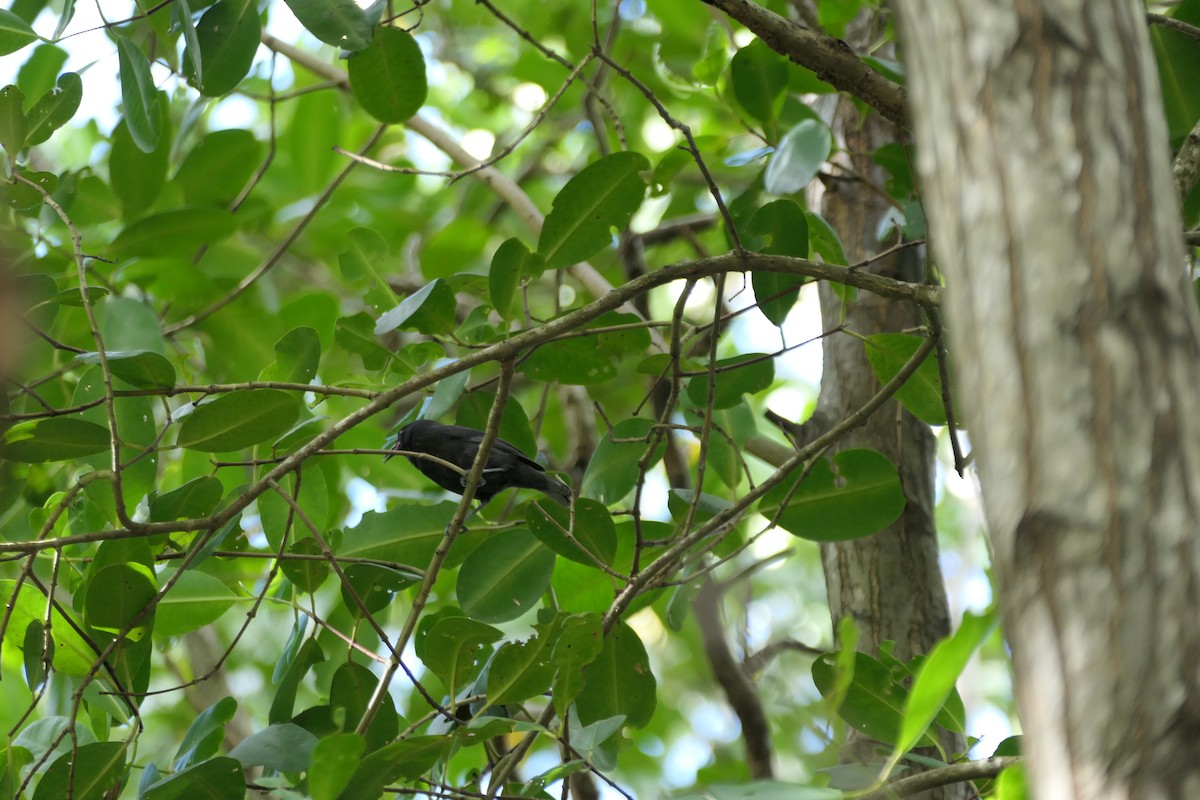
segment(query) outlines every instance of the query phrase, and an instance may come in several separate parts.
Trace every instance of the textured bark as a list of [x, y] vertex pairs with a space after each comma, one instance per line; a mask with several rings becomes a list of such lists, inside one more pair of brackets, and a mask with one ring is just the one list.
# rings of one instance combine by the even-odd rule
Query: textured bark
[[1158, 82], [1140, 5], [1126, 0], [905, 0], [898, 2], [932, 238], [947, 281], [948, 323], [986, 507], [1035, 794], [1043, 800], [1200, 797], [1200, 544], [1200, 417], [1192, 408], [1200, 394], [1200, 318], [1185, 269]]
[[[866, 447], [887, 455], [898, 468], [908, 505], [898, 522], [869, 538], [822, 546], [821, 552], [834, 628], [843, 616], [853, 617], [861, 630], [860, 649], [871, 654], [887, 639], [895, 642], [894, 654], [903, 660], [925, 652], [950, 632], [949, 613], [938, 557], [933, 501], [934, 441], [929, 428], [891, 400], [862, 427], [839, 443], [839, 449]], [[817, 413], [818, 419], [840, 420], [877, 392], [879, 384], [867, 362], [862, 342], [853, 336], [831, 336], [823, 341], [824, 367]], [[839, 234], [852, 263], [879, 251], [877, 231], [890, 206], [878, 191], [860, 181], [829, 181], [819, 209]], [[926, 323], [919, 306], [863, 293], [843, 311], [842, 302], [827, 285], [820, 292], [824, 328], [829, 330], [844, 319], [848, 329], [863, 335], [903, 331]], [[882, 186], [882, 170], [870, 160], [871, 151], [897, 138], [897, 128], [875, 114], [863, 119], [851, 98], [842, 95], [832, 116], [832, 128], [853, 173]], [[875, 263], [867, 269], [886, 276], [913, 282], [922, 281], [920, 255], [911, 249]], [[882, 18], [865, 16], [847, 32], [851, 43], [877, 41]], [[936, 789], [929, 797], [965, 797], [966, 785]], [[961, 752], [965, 743], [949, 735], [943, 742], [949, 753]]]

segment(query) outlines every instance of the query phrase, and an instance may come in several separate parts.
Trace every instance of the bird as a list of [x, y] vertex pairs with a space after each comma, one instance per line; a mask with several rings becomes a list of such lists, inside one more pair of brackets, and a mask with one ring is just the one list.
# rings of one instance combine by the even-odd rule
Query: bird
[[[459, 467], [462, 473], [436, 461], [405, 454], [409, 461], [423, 474], [444, 490], [461, 495], [465, 487], [466, 474], [472, 466], [484, 437], [484, 432], [466, 426], [442, 424], [432, 420], [417, 420], [398, 430], [393, 450], [427, 454]], [[560, 505], [570, 506], [571, 488], [560, 480], [547, 474], [543, 467], [509, 442], [496, 437], [488, 454], [487, 462], [473, 496], [480, 503], [468, 516], [475, 514], [499, 493], [509, 488], [528, 488], [543, 492]]]

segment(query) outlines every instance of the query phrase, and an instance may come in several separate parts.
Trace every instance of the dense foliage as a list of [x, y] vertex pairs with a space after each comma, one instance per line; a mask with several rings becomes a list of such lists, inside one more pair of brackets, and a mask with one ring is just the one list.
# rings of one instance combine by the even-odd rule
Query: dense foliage
[[[834, 88], [699, 3], [525, 4], [356, 5], [349, 0], [172, 0], [82, 32], [70, 3], [19, 0], [0, 14], [0, 51], [20, 69], [0, 95], [6, 296], [28, 314], [19, 335], [5, 335], [0, 524], [4, 608], [0, 717], [9, 735], [0, 796], [65, 797], [243, 797], [249, 784], [299, 798], [375, 798], [390, 786], [437, 796], [556, 796], [569, 775], [621, 794], [690, 787], [741, 797], [748, 777], [735, 723], [714, 692], [694, 604], [717, 602], [764, 699], [787, 797], [833, 798], [876, 777], [835, 768], [845, 720], [902, 757], [931, 743], [930, 723], [970, 734], [953, 682], [981, 642], [999, 653], [992, 616], [971, 617], [943, 647], [913, 664], [855, 653], [852, 628], [832, 647], [814, 542], [865, 537], [894, 521], [906, 503], [894, 464], [869, 449], [825, 454], [857, 416], [799, 448], [763, 418], [766, 408], [799, 422], [814, 393], [798, 371], [814, 348], [810, 282], [819, 280], [935, 308], [939, 287], [882, 279], [849, 266], [837, 233], [804, 199], [836, 146], [817, 108]], [[383, 460], [396, 428], [417, 416], [476, 427], [538, 456], [576, 489], [569, 511], [532, 492], [503, 494], [460, 530], [469, 503], [441, 493], [403, 459]], [[922, 330], [860, 338], [882, 389], [927, 423], [948, 423], [937, 338]], [[897, 143], [874, 153], [896, 212], [880, 248], [919, 243], [924, 228], [908, 153]], [[822, 24], [833, 36], [869, 2], [821, 3]], [[110, 123], [82, 115], [98, 96], [120, 108]], [[957, 541], [959, 508], [946, 504], [943, 528]], [[870, 58], [879, 75], [900, 79], [898, 63]], [[924, 749], [927, 765], [964, 756]]]

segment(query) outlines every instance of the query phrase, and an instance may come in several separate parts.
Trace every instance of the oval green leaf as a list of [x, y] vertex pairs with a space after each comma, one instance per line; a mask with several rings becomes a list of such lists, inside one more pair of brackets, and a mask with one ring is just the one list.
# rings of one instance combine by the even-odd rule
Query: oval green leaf
[[529, 505], [526, 511], [526, 520], [534, 536], [544, 545], [556, 553], [584, 565], [593, 566], [598, 562], [611, 566], [617, 552], [617, 535], [611, 516], [604, 505], [590, 498], [579, 498], [574, 505], [575, 529], [570, 533], [571, 510], [550, 502], [539, 502]]
[[35, 41], [38, 37], [36, 33], [28, 23], [20, 17], [8, 10], [0, 10], [0, 56], [12, 53]]
[[269, 389], [253, 389], [224, 395], [211, 402], [198, 407], [182, 421], [177, 441], [178, 447], [205, 452], [224, 452], [244, 448], [276, 437], [289, 429], [299, 415], [299, 403], [292, 395], [284, 391]]
[[236, 228], [235, 217], [226, 210], [211, 208], [197, 208], [176, 210], [150, 216], [131, 224], [119, 233], [110, 248], [111, 255], [119, 259], [136, 256], [145, 257], [187, 256], [192, 254], [197, 248], [214, 243], [232, 234]]
[[[369, 46], [352, 56], [348, 61], [348, 73], [352, 90], [360, 105], [378, 121], [391, 124], [402, 122], [412, 117], [424, 104], [428, 91], [424, 59], [419, 46], [410, 34], [397, 28], [382, 26], [377, 29]], [[353, 6], [352, 0], [345, 0]]]
[[556, 557], [528, 529], [517, 528], [486, 540], [467, 556], [460, 569], [457, 582], [457, 597], [464, 612], [473, 619], [489, 623], [506, 622], [520, 617], [533, 608], [549, 585]]
[[68, 72], [59, 76], [56, 86], [42, 95], [30, 111], [28, 117], [29, 126], [25, 142], [30, 146], [46, 142], [53, 132], [68, 122], [78, 110], [83, 94], [82, 80], [76, 73]]
[[636, 152], [617, 152], [596, 161], [571, 178], [554, 199], [552, 210], [546, 217], [539, 241], [538, 252], [545, 257], [548, 268], [563, 268], [582, 261], [613, 243], [612, 228], [624, 229], [641, 204], [647, 185], [640, 174], [651, 169], [646, 156]]
[[10, 157], [15, 157], [25, 144], [28, 127], [28, 121], [23, 109], [23, 105], [25, 98], [24, 93], [16, 85], [9, 85], [0, 90], [0, 145], [6, 150]]
[[[581, 496], [595, 499], [606, 505], [618, 502], [635, 488], [639, 473], [639, 461], [645, 455], [653, 422], [647, 419], [634, 418], [621, 421], [601, 440], [590, 461], [582, 481]], [[654, 466], [661, 459], [665, 449], [665, 442], [660, 442], [647, 468]]]
[[9, 460], [27, 463], [38, 463], [73, 459], [107, 450], [110, 445], [109, 433], [105, 427], [80, 419], [62, 417], [18, 424], [5, 433], [3, 441], [2, 455]]
[[656, 704], [657, 683], [643, 645], [635, 631], [624, 622], [620, 622], [616, 628], [606, 637], [600, 655], [583, 669], [583, 687], [576, 700], [580, 721], [586, 724], [621, 715], [626, 716], [626, 723], [634, 727], [644, 727], [652, 718]]
[[261, 38], [261, 24], [256, 3], [251, 0], [222, 0], [206, 10], [196, 27], [200, 69], [194, 64], [194, 52], [190, 46], [185, 52], [184, 71], [204, 96], [211, 97], [223, 96], [233, 90], [249, 72]]
[[[170, 388], [176, 385], [176, 375], [173, 365], [163, 356], [157, 352], [146, 350], [137, 351], [113, 351], [106, 354], [111, 374], [137, 388]], [[94, 351], [77, 355], [77, 361], [89, 364], [100, 364], [99, 354]]]
[[756, 39], [733, 55], [730, 65], [730, 71], [735, 98], [746, 112], [770, 130], [774, 127], [779, 100], [788, 82], [788, 69], [786, 61], [760, 39]]
[[125, 118], [134, 142], [143, 152], [150, 153], [155, 149], [162, 131], [162, 113], [156, 98], [157, 92], [146, 55], [131, 41], [121, 34], [112, 33], [118, 49], [120, 80]]
[[188, 570], [181, 575], [176, 583], [160, 602], [156, 610], [154, 633], [155, 637], [172, 637], [190, 633], [214, 622], [235, 605], [239, 596], [217, 578], [197, 570]]
[[853, 449], [838, 453], [832, 460], [820, 459], [797, 487], [795, 480], [787, 480], [767, 493], [760, 502], [759, 513], [769, 519], [778, 518], [778, 525], [799, 538], [823, 542], [842, 541], [870, 535], [883, 529], [896, 520], [904, 510], [906, 501], [895, 466], [886, 456], [873, 450]]
[[768, 193], [779, 195], [790, 195], [801, 191], [812, 181], [832, 150], [832, 134], [825, 122], [806, 118], [786, 133], [768, 162], [764, 175], [764, 187]]
[[[912, 376], [897, 390], [895, 397], [915, 416], [930, 425], [946, 425], [945, 405], [943, 401], [941, 379], [936, 359], [931, 357], [925, 359]], [[880, 384], [886, 384], [899, 372], [924, 342], [924, 337], [906, 334], [889, 334], [870, 335], [864, 344], [867, 359]]]
[[372, 25], [364, 12], [354, 0], [284, 0], [302, 25], [320, 41], [350, 51], [360, 51], [371, 43]]
[[[774, 380], [774, 360], [761, 354], [750, 353], [717, 361], [714, 379], [713, 407], [719, 409], [730, 408], [741, 402], [742, 394], [755, 394], [769, 388]], [[687, 393], [690, 400], [699, 407], [706, 407], [709, 381], [709, 377], [707, 373], [691, 377], [687, 386]]]

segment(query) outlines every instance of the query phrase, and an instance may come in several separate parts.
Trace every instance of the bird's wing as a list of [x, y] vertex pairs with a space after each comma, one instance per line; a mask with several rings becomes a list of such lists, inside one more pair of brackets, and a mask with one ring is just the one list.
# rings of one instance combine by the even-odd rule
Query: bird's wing
[[[502, 439], [496, 438], [492, 446], [492, 452], [501, 452], [514, 457], [526, 464], [540, 471], [545, 472], [544, 467], [529, 457], [517, 447]], [[471, 438], [471, 443], [478, 446], [482, 444], [483, 440], [483, 433], [481, 432]]]

